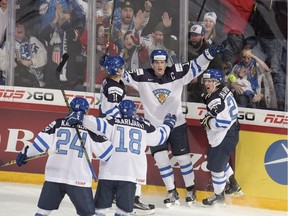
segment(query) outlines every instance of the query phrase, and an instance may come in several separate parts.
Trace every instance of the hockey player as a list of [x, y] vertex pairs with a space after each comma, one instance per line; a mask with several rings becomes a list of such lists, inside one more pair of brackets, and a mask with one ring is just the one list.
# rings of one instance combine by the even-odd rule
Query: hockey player
[[[100, 62], [100, 65], [104, 67], [106, 72], [108, 73], [108, 76], [103, 80], [100, 92], [100, 103], [99, 107], [100, 113], [100, 117], [109, 116], [120, 117], [118, 109], [113, 109], [114, 107], [119, 105], [119, 104], [126, 96], [125, 86], [121, 78], [124, 74], [124, 60], [119, 56], [106, 56], [104, 61], [104, 57]], [[141, 196], [141, 185], [137, 184], [134, 202], [134, 213], [136, 214], [141, 212], [143, 214], [151, 214], [155, 212], [155, 205], [151, 204], [146, 204], [142, 201]]]
[[[47, 216], [54, 210], [58, 209], [61, 202], [65, 195], [67, 194], [75, 207], [78, 215], [84, 215], [91, 216], [95, 215], [95, 208], [93, 200], [92, 185], [92, 175], [89, 166], [87, 162], [77, 134], [75, 128], [66, 124], [65, 122], [65, 118], [60, 118], [51, 123], [42, 131], [38, 134], [31, 145], [27, 145], [17, 156], [16, 161], [18, 166], [26, 165], [25, 158], [42, 153], [47, 150], [54, 152], [58, 149], [58, 153], [49, 155], [45, 169], [45, 180], [38, 203], [38, 210], [35, 216]], [[88, 155], [91, 160], [92, 152], [102, 160], [107, 161], [111, 155], [113, 147], [109, 141], [103, 137], [92, 133], [82, 126], [78, 127]], [[70, 104], [72, 110], [87, 113], [90, 106], [85, 98], [74, 98]]]
[[[225, 203], [225, 198], [224, 193], [230, 194], [234, 193], [238, 193], [238, 195], [244, 195], [235, 179], [233, 171], [228, 162], [231, 154], [234, 150], [239, 140], [239, 124], [237, 119], [238, 107], [233, 95], [228, 87], [222, 85], [223, 76], [221, 70], [217, 69], [209, 69], [203, 73], [203, 83], [207, 92], [202, 96], [207, 109], [207, 113], [204, 118], [199, 121], [205, 130], [206, 130], [208, 141], [211, 146], [207, 154], [207, 168], [211, 171], [213, 188], [214, 188], [214, 196], [202, 200], [202, 204], [205, 206], [211, 206], [217, 204], [221, 204]], [[225, 192], [226, 179], [229, 179], [230, 183], [229, 187]]]
[[100, 113], [100, 117], [108, 116], [111, 115], [115, 117], [115, 114], [117, 115], [117, 113], [111, 113], [109, 112], [114, 109], [112, 108], [118, 105], [126, 96], [125, 86], [122, 80], [121, 81], [121, 76], [123, 76], [124, 72], [124, 60], [119, 56], [105, 56], [107, 57], [101, 59], [100, 61], [100, 65], [104, 67], [106, 72], [108, 75], [102, 82], [101, 88], [100, 91], [100, 103], [99, 107]]
[[142, 184], [146, 184], [147, 165], [147, 161], [145, 153], [146, 145], [153, 146], [161, 145], [165, 142], [174, 126], [176, 121], [176, 116], [169, 114], [165, 116], [163, 124], [161, 124], [156, 128], [147, 120], [142, 117], [135, 115], [136, 111], [136, 107], [132, 100], [123, 100], [119, 105], [119, 109], [121, 116], [120, 118], [116, 117], [97, 118], [97, 117], [85, 115], [80, 111], [71, 114], [67, 121], [71, 124], [79, 123], [83, 120], [83, 126], [95, 133], [105, 135], [113, 144], [113, 152], [109, 162], [100, 162], [99, 175], [99, 180], [95, 198], [96, 215], [106, 216], [107, 209], [111, 207], [114, 195], [116, 195], [116, 215], [123, 216], [130, 215], [134, 206], [134, 198], [136, 187], [136, 183]]
[[129, 85], [136, 89], [140, 95], [140, 99], [143, 105], [145, 118], [150, 120], [153, 125], [160, 125], [166, 113], [174, 113], [177, 117], [177, 122], [167, 142], [163, 145], [155, 147], [151, 147], [151, 153], [155, 160], [165, 185], [168, 192], [167, 198], [163, 201], [168, 208], [173, 204], [179, 204], [179, 197], [175, 186], [173, 169], [170, 163], [168, 152], [168, 143], [170, 143], [173, 155], [180, 167], [187, 191], [186, 202], [190, 205], [196, 200], [196, 192], [194, 184], [194, 173], [193, 166], [190, 155], [190, 149], [188, 140], [187, 127], [185, 117], [182, 111], [182, 103], [181, 98], [184, 86], [188, 84], [192, 80], [203, 73], [213, 58], [224, 50], [223, 45], [213, 45], [208, 49], [206, 49], [202, 55], [190, 62], [175, 64], [171, 67], [167, 67], [168, 56], [165, 50], [153, 50], [150, 56], [152, 64], [152, 68], [146, 69], [136, 69], [132, 71], [125, 71], [124, 76], [124, 83]]

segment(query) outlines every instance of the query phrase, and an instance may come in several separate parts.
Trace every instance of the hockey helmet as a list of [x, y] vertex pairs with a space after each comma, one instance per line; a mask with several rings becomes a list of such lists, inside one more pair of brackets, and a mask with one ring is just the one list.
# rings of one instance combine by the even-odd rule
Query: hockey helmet
[[123, 67], [125, 62], [124, 61], [122, 57], [118, 56], [107, 56], [107, 57], [104, 63], [104, 66], [108, 74], [112, 75], [116, 75], [118, 73], [118, 69], [122, 68]]
[[223, 76], [222, 71], [218, 69], [210, 69], [206, 70], [203, 74], [203, 80], [206, 79], [211, 79], [220, 83], [222, 82]]
[[134, 115], [135, 115], [136, 111], [136, 106], [134, 102], [130, 100], [126, 99], [120, 102], [119, 107], [120, 112], [123, 117], [130, 117]]
[[150, 58], [152, 63], [156, 60], [162, 60], [167, 62], [168, 60], [168, 55], [166, 51], [161, 49], [157, 50], [153, 50], [150, 55]]
[[87, 113], [89, 109], [89, 104], [87, 100], [85, 98], [75, 97], [70, 103], [71, 110], [74, 111], [85, 111], [83, 112]]

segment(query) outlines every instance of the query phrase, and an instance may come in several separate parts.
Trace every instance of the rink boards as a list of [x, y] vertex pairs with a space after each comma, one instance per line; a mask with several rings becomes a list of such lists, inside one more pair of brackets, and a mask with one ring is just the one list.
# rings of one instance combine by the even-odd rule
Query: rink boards
[[[230, 161], [235, 168], [237, 178], [246, 196], [234, 201], [240, 204], [273, 209], [283, 210], [287, 210], [287, 151], [288, 153], [287, 134], [288, 116], [286, 112], [249, 109], [240, 109], [238, 118], [241, 124], [240, 141], [237, 147], [235, 155]], [[27, 144], [32, 142], [35, 135], [47, 125], [51, 121], [59, 117], [63, 117], [67, 111], [63, 97], [59, 90], [0, 86], [0, 160], [5, 162], [14, 159], [17, 153]], [[191, 152], [191, 160], [193, 160], [196, 179], [196, 188], [200, 191], [211, 191], [210, 174], [206, 167], [206, 153], [209, 146], [208, 145], [204, 130], [200, 127], [199, 121], [205, 114], [205, 108], [203, 104], [193, 103], [183, 103], [183, 113], [186, 114], [187, 119]], [[5, 167], [0, 170], [0, 181], [12, 181], [42, 183], [46, 157], [29, 162], [26, 166], [20, 168], [16, 166]], [[153, 159], [148, 149], [147, 153], [148, 165], [148, 185], [152, 188], [164, 186], [158, 170]], [[66, 91], [66, 95], [70, 101], [72, 97], [79, 96], [84, 97], [89, 101], [91, 109], [90, 114], [98, 115], [98, 103], [99, 94], [70, 91]], [[170, 160], [175, 172], [175, 181], [178, 188], [185, 188], [178, 165], [170, 153]], [[142, 105], [138, 98], [131, 97], [137, 105], [139, 113], [143, 113]], [[96, 158], [92, 161], [96, 172], [98, 171], [98, 162]], [[31, 173], [38, 174], [31, 177]]]

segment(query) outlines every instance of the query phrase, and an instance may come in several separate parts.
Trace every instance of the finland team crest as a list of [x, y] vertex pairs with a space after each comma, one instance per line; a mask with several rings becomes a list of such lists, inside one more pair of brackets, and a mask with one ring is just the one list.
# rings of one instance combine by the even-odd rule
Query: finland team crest
[[157, 89], [153, 91], [154, 94], [158, 100], [161, 104], [162, 105], [166, 100], [169, 95], [170, 95], [171, 91], [166, 89]]

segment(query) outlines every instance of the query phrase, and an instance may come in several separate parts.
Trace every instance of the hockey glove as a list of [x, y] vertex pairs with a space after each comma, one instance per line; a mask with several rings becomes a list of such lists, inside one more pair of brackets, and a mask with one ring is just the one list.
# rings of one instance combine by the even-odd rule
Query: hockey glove
[[82, 125], [82, 123], [84, 116], [85, 113], [82, 111], [79, 111], [75, 112], [71, 112], [65, 119], [65, 123], [71, 126], [78, 125], [76, 124]]
[[172, 116], [169, 112], [165, 117], [163, 123], [164, 124], [170, 127], [171, 129], [172, 131], [174, 127], [177, 119], [175, 115], [173, 114]]
[[215, 45], [212, 45], [207, 49], [204, 51], [204, 56], [209, 60], [211, 60], [218, 55], [218, 54], [223, 53], [225, 48], [223, 44], [219, 44]]
[[209, 123], [209, 122], [213, 117], [209, 115], [207, 115], [202, 119], [200, 119], [200, 123], [205, 130], [210, 129], [211, 129]]
[[22, 153], [23, 150], [18, 154], [16, 158], [16, 162], [19, 167], [27, 163], [25, 160], [26, 160], [27, 156], [27, 151], [29, 147], [30, 146], [27, 146], [24, 148], [24, 152]]

